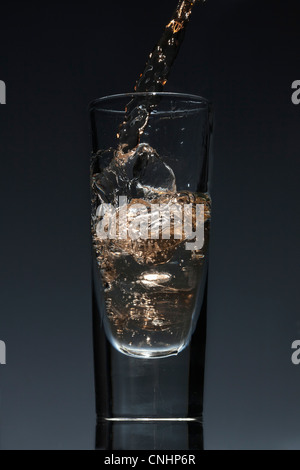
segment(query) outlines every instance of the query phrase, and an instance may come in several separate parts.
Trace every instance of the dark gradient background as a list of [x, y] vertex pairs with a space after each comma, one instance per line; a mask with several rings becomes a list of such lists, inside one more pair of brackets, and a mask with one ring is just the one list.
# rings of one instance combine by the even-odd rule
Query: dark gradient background
[[[150, 51], [176, 5], [176, 0], [118, 0], [107, 2], [86, 0], [74, 2], [2, 2], [0, 8], [0, 78], [7, 84], [7, 105], [0, 106], [1, 256], [0, 339], [7, 343], [7, 366], [0, 366], [0, 449], [93, 449], [95, 422], [90, 287], [89, 192], [89, 158], [90, 146], [87, 107], [89, 101], [102, 95], [131, 91]], [[300, 54], [299, 0], [208, 0], [205, 7], [195, 8], [185, 41], [166, 90], [200, 94], [214, 101], [215, 116], [213, 189], [213, 223], [209, 296], [205, 415], [205, 448], [210, 449], [300, 449], [300, 367], [291, 364], [291, 342], [300, 338], [299, 291], [299, 239], [300, 106], [291, 103], [291, 83], [300, 78], [299, 58]]]

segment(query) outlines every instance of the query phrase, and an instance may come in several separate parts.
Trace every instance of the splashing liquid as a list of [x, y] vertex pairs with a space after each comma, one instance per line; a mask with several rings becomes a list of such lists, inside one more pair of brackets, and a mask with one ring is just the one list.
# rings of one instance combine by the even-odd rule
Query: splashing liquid
[[[134, 90], [137, 92], [161, 92], [167, 81], [173, 64], [177, 56], [184, 38], [186, 27], [195, 4], [204, 0], [180, 0], [178, 5], [170, 21], [166, 26], [162, 36], [150, 54], [144, 70], [137, 81]], [[146, 126], [151, 112], [158, 104], [159, 98], [152, 96], [147, 98], [135, 98], [130, 101], [125, 110], [125, 119], [121, 126], [117, 136], [120, 144], [120, 149], [126, 152], [136, 147]]]
[[[164, 357], [178, 353], [187, 345], [197, 321], [196, 313], [200, 287], [205, 277], [210, 221], [210, 199], [207, 193], [178, 192], [174, 172], [147, 142], [140, 142], [151, 113], [159, 103], [158, 95], [137, 95], [126, 105], [124, 122], [120, 124], [118, 135], [118, 149], [101, 149], [91, 157], [92, 227], [93, 244], [96, 260], [104, 289], [105, 310], [102, 314], [102, 319], [107, 336], [113, 345], [120, 351], [128, 355], [147, 358]], [[116, 204], [119, 196], [127, 196], [129, 204], [139, 203], [147, 206], [152, 203], [159, 204], [203, 204], [205, 211], [205, 241], [201, 250], [189, 251], [185, 249], [185, 239], [129, 240], [99, 239], [96, 228], [99, 221], [97, 207], [103, 203]], [[186, 26], [188, 22], [194, 5], [203, 0], [181, 0], [165, 29], [162, 36], [150, 54], [144, 70], [137, 81], [135, 87], [135, 92], [161, 92], [166, 83], [173, 63], [178, 53], [183, 40]]]

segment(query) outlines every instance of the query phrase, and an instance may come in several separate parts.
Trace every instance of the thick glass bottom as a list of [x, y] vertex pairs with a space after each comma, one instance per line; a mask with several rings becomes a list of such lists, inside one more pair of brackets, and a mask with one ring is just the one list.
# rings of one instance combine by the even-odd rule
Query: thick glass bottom
[[203, 428], [201, 419], [187, 418], [182, 419], [164, 418], [155, 419], [141, 418], [135, 419], [125, 418], [99, 419], [96, 430], [96, 449], [101, 450], [154, 450], [158, 451], [165, 450], [176, 450], [180, 451], [187, 450], [203, 450]]

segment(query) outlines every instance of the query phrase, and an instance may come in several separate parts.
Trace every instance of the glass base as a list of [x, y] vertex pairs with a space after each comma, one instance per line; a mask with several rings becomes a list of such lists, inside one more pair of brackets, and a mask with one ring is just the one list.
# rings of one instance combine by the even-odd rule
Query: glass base
[[161, 358], [142, 358], [129, 356], [120, 352], [108, 341], [102, 320], [101, 311], [99, 307], [101, 301], [94, 288], [93, 307], [94, 339], [96, 405], [98, 420], [96, 435], [96, 448], [104, 450], [203, 450], [203, 429], [202, 425], [206, 324], [206, 285], [199, 301], [200, 316], [189, 345], [177, 355]]
[[115, 418], [107, 420], [99, 419], [96, 430], [96, 450], [155, 450], [159, 451], [164, 450], [203, 450], [203, 427], [201, 419], [168, 419], [164, 418], [152, 420], [145, 418], [132, 420], [124, 418]]

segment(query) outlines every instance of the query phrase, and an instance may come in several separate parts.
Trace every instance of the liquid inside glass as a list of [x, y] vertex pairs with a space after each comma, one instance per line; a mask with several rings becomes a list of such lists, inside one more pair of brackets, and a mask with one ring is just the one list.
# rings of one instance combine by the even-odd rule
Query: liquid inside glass
[[[185, 28], [196, 0], [184, 0], [179, 3], [161, 38], [151, 53], [145, 68], [135, 86], [136, 94], [126, 106], [123, 120], [117, 131], [117, 149], [101, 149], [93, 154], [91, 162], [92, 222], [93, 247], [98, 268], [102, 281], [105, 306], [102, 319], [108, 339], [120, 351], [130, 356], [152, 358], [165, 357], [179, 353], [188, 344], [199, 314], [198, 302], [205, 282], [210, 223], [210, 198], [208, 194], [177, 190], [176, 180], [173, 170], [147, 141], [144, 132], [148, 125], [151, 113], [158, 112], [160, 97], [154, 92], [160, 92], [164, 86], [183, 39]], [[100, 238], [97, 232], [97, 227], [102, 217], [99, 213], [99, 204], [111, 204], [117, 207], [119, 196], [127, 198], [129, 210], [137, 204], [146, 206], [176, 204], [183, 208], [187, 205], [204, 205], [204, 244], [200, 249], [186, 250], [187, 239], [183, 234], [180, 239], [173, 231], [169, 239], [164, 239], [162, 232], [157, 239], [136, 239]], [[108, 225], [113, 226], [113, 214], [110, 223], [108, 218]], [[153, 229], [150, 222], [149, 231]]]

